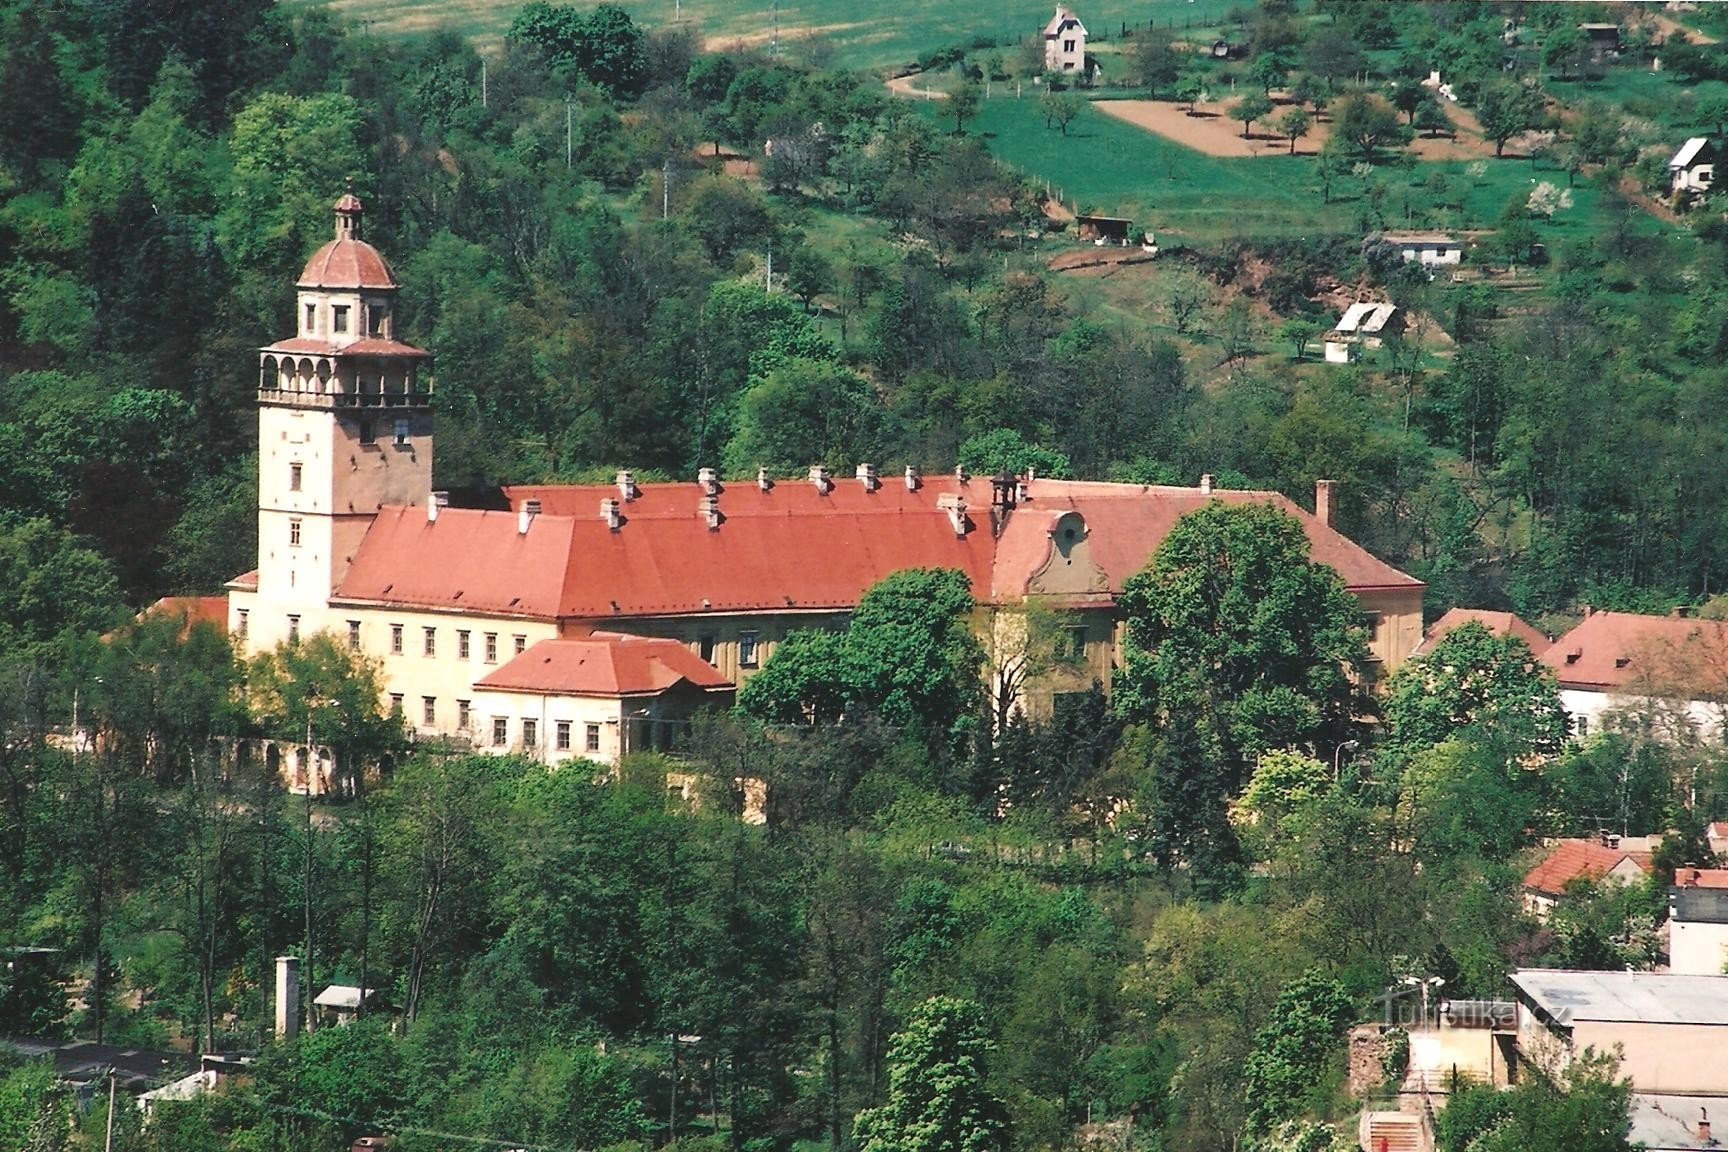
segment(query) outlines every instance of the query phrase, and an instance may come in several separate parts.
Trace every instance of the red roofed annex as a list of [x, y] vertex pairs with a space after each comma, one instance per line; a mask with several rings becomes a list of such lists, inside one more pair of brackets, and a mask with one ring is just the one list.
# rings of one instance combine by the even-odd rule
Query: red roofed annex
[[510, 487], [478, 507], [458, 507], [432, 488], [433, 396], [427, 353], [395, 338], [396, 283], [385, 260], [361, 239], [362, 205], [349, 195], [335, 205], [336, 237], [313, 257], [298, 283], [296, 335], [260, 350], [259, 552], [257, 569], [228, 584], [228, 625], [250, 652], [325, 631], [381, 662], [387, 692], [423, 733], [467, 737], [481, 748], [608, 758], [674, 737], [678, 720], [746, 679], [793, 629], [842, 626], [866, 589], [898, 570], [936, 566], [963, 571], [986, 614], [1036, 600], [1067, 612], [1085, 683], [1108, 682], [1116, 657], [1116, 594], [1148, 560], [1180, 516], [1213, 502], [1273, 504], [1301, 522], [1316, 560], [1336, 568], [1369, 615], [1374, 656], [1388, 668], [1401, 664], [1420, 639], [1423, 584], [1379, 560], [1330, 525], [1331, 484], [1321, 481], [1312, 515], [1278, 493], [1125, 484], [878, 471], [868, 463], [840, 476], [819, 465], [803, 477], [723, 480], [710, 468], [686, 483], [639, 483], [626, 471], [608, 485]]

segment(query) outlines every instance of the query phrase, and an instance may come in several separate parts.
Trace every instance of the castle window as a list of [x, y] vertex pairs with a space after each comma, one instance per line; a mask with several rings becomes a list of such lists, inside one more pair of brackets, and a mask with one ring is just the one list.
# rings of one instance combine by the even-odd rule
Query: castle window
[[423, 725], [427, 727], [434, 727], [436, 723], [436, 697], [426, 696], [422, 698], [422, 717]]
[[537, 723], [535, 719], [525, 718], [521, 720], [522, 744], [524, 749], [534, 749], [537, 745], [537, 738], [538, 734]]
[[423, 630], [423, 655], [427, 657], [434, 657], [436, 653], [436, 628], [426, 626]]
[[290, 644], [298, 643], [300, 636], [300, 616], [296, 614], [291, 614], [287, 616], [288, 626], [288, 632], [287, 639]]
[[408, 445], [410, 437], [410, 421], [405, 418], [397, 418], [394, 423], [394, 444], [399, 447]]
[[513, 638], [513, 650], [515, 655], [520, 655], [526, 650], [526, 637], [523, 635], [515, 635]]
[[505, 747], [508, 742], [508, 720], [503, 717], [492, 717], [492, 746], [497, 747]]
[[289, 546], [298, 548], [302, 543], [302, 522], [299, 517], [289, 519]]
[[361, 646], [361, 623], [357, 620], [349, 620], [347, 624], [349, 649], [357, 652]]
[[336, 333], [347, 333], [349, 308], [347, 305], [333, 305], [332, 310], [332, 330]]
[[462, 731], [469, 730], [471, 723], [471, 701], [460, 698], [457, 702], [457, 728]]
[[458, 659], [467, 660], [471, 658], [471, 632], [467, 630], [458, 630]]
[[600, 725], [596, 723], [588, 723], [585, 727], [585, 751], [590, 752], [598, 752], [600, 748]]
[[303, 483], [303, 466], [300, 462], [290, 463], [289, 490], [293, 492], [302, 491]]
[[304, 332], [309, 335], [314, 334], [316, 330], [316, 305], [309, 303], [304, 306]]
[[367, 334], [375, 337], [383, 335], [384, 325], [387, 314], [387, 310], [384, 306], [376, 304], [370, 304], [366, 306], [367, 325]]
[[362, 419], [359, 423], [358, 438], [361, 445], [370, 445], [376, 442], [375, 432], [373, 422], [369, 419]]
[[740, 632], [738, 646], [738, 662], [740, 667], [747, 668], [757, 667], [758, 663], [757, 649], [758, 635], [755, 631]]
[[401, 655], [403, 651], [403, 626], [399, 624], [391, 624], [391, 645], [390, 650], [392, 655]]
[[560, 720], [556, 722], [555, 733], [555, 746], [557, 751], [569, 751], [571, 747], [571, 721]]

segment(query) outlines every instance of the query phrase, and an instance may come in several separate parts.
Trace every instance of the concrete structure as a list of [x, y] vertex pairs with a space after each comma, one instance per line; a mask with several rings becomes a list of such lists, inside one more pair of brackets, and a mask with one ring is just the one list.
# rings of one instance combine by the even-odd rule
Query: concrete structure
[[1596, 1052], [1622, 1051], [1619, 1075], [1629, 1079], [1637, 1092], [1665, 1095], [1717, 1095], [1728, 1093], [1728, 1003], [1728, 977], [1637, 972], [1593, 972], [1523, 969], [1511, 975], [1519, 1007], [1515, 1052], [1519, 1063], [1515, 1078], [1527, 1067], [1550, 1076], [1564, 1069], [1574, 1055], [1592, 1047]]
[[1045, 71], [1077, 75], [1089, 79], [1086, 49], [1087, 31], [1077, 16], [1065, 6], [1058, 5], [1043, 32]]
[[1669, 900], [1669, 968], [1675, 974], [1722, 976], [1728, 970], [1728, 869], [1703, 870], [1687, 868], [1677, 872]]
[[1324, 337], [1324, 359], [1330, 363], [1348, 363], [1358, 358], [1361, 347], [1376, 349], [1383, 345], [1385, 337], [1403, 329], [1403, 317], [1395, 305], [1388, 302], [1358, 302], [1347, 308], [1333, 330]]
[[1571, 717], [1574, 736], [1581, 738], [1606, 727], [1636, 729], [1677, 744], [1719, 743], [1728, 729], [1728, 622], [1699, 620], [1682, 615], [1652, 616], [1587, 610], [1585, 619], [1541, 654], [1541, 659], [1556, 674], [1564, 707]]
[[1524, 911], [1544, 920], [1569, 889], [1576, 884], [1618, 883], [1628, 885], [1640, 882], [1652, 872], [1651, 852], [1625, 845], [1619, 836], [1608, 835], [1599, 840], [1565, 839], [1556, 841], [1547, 849], [1543, 858], [1526, 874], [1523, 885]]
[[275, 1009], [274, 1032], [278, 1040], [292, 1040], [298, 1035], [301, 1027], [299, 982], [299, 957], [281, 956], [276, 959], [274, 1005]]
[[[1273, 505], [1297, 519], [1316, 559], [1338, 571], [1365, 611], [1374, 659], [1387, 670], [1399, 667], [1420, 640], [1423, 584], [1375, 558], [1331, 526], [1331, 483], [1318, 484], [1314, 515], [1277, 493], [1083, 482], [1017, 477], [923, 476], [915, 467], [886, 481], [867, 463], [845, 481], [818, 464], [804, 479], [727, 482], [703, 468], [692, 483], [639, 484], [625, 471], [610, 485], [513, 487], [478, 496], [461, 508], [432, 488], [433, 390], [424, 352], [394, 339], [395, 280], [383, 258], [360, 238], [361, 204], [350, 196], [336, 204], [337, 237], [313, 256], [299, 282], [299, 335], [261, 351], [258, 568], [228, 582], [227, 625], [247, 655], [322, 633], [377, 663], [388, 699], [416, 735], [465, 741], [482, 751], [529, 753], [551, 764], [579, 755], [610, 761], [636, 748], [675, 748], [680, 728], [703, 703], [720, 704], [796, 629], [843, 627], [864, 592], [891, 573], [928, 566], [963, 572], [980, 606], [975, 626], [988, 645], [1013, 641], [1015, 621], [1033, 603], [1059, 616], [1072, 649], [1057, 674], [1025, 689], [1023, 706], [1044, 708], [1053, 694], [1111, 682], [1121, 623], [1115, 598], [1184, 514], [1216, 503]], [[283, 769], [295, 790], [323, 791], [334, 774], [328, 755], [288, 747]]]
[[1714, 181], [1714, 165], [1718, 147], [1709, 137], [1695, 137], [1687, 140], [1677, 151], [1667, 164], [1670, 180], [1670, 193], [1676, 205], [1683, 205], [1710, 192]]
[[1429, 267], [1462, 264], [1463, 244], [1458, 238], [1446, 233], [1432, 232], [1388, 232], [1382, 234], [1382, 239], [1400, 250], [1404, 263], [1417, 262]]
[[363, 999], [369, 1012], [377, 1005], [377, 989], [366, 989], [363, 994], [359, 986], [329, 985], [314, 998], [313, 1004], [321, 1023], [326, 1025], [347, 1026], [359, 1018]]

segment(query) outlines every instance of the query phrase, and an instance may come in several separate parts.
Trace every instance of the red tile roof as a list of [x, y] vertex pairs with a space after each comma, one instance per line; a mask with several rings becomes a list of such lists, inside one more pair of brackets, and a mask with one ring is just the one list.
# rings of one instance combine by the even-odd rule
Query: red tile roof
[[378, 251], [365, 241], [349, 237], [343, 237], [328, 242], [315, 253], [304, 268], [297, 283], [300, 288], [325, 289], [393, 289], [398, 286], [388, 262]]
[[1715, 889], [1728, 889], [1728, 869], [1709, 869], [1684, 868], [1676, 870], [1674, 884], [1679, 887], [1691, 887]]
[[541, 641], [476, 683], [476, 688], [541, 694], [615, 697], [658, 694], [683, 682], [712, 691], [731, 691], [732, 683], [678, 641], [597, 632], [589, 637]]
[[1514, 613], [1455, 607], [1449, 610], [1425, 630], [1423, 641], [1416, 650], [1417, 654], [1430, 648], [1448, 633], [1464, 624], [1473, 622], [1483, 625], [1493, 636], [1500, 637], [1511, 635], [1524, 640], [1534, 654], [1541, 655], [1551, 643], [1547, 637]]
[[241, 589], [257, 589], [259, 582], [259, 571], [255, 569], [239, 575], [228, 582], [229, 587]]
[[1562, 688], [1599, 691], [1619, 690], [1656, 676], [1668, 681], [1667, 689], [1707, 673], [1713, 665], [1718, 679], [1728, 668], [1728, 622], [1611, 612], [1595, 612], [1553, 643], [1541, 656], [1541, 661], [1553, 669]]
[[227, 625], [228, 600], [226, 596], [171, 596], [161, 598], [138, 614], [139, 619], [163, 616], [178, 617], [184, 620], [189, 627], [198, 623], [210, 623], [225, 630]]
[[1596, 841], [1580, 839], [1565, 839], [1557, 842], [1547, 856], [1526, 875], [1523, 885], [1526, 889], [1547, 895], [1558, 896], [1563, 894], [1568, 884], [1576, 880], [1595, 881], [1609, 874], [1625, 860], [1630, 860], [1644, 873], [1652, 871], [1651, 854], [1646, 852], [1631, 852], [1606, 846]]
[[[872, 492], [854, 479], [840, 478], [824, 493], [807, 481], [781, 481], [764, 492], [753, 482], [726, 485], [718, 498], [723, 522], [713, 531], [698, 510], [703, 491], [696, 484], [645, 484], [622, 507], [622, 527], [614, 532], [601, 516], [601, 501], [620, 496], [612, 486], [512, 487], [505, 492], [513, 508], [538, 499], [542, 509], [526, 536], [518, 535], [516, 514], [450, 509], [429, 525], [422, 509], [386, 508], [373, 523], [336, 595], [342, 599], [589, 619], [732, 612], [849, 610], [870, 586], [895, 571], [918, 567], [950, 567], [965, 571], [979, 599], [1018, 599], [1050, 555], [1055, 517], [1072, 510], [1085, 517], [1094, 559], [1109, 579], [1104, 601], [1145, 564], [1178, 517], [1211, 501], [1274, 504], [1299, 519], [1310, 539], [1315, 559], [1335, 567], [1353, 590], [1423, 587], [1276, 494], [1080, 483], [1036, 480], [1032, 497], [1010, 515], [999, 540], [992, 536], [989, 481], [932, 480], [910, 491], [900, 477], [888, 477]], [[940, 500], [945, 496], [965, 499], [969, 532], [958, 537]]]
[[339, 345], [329, 341], [306, 337], [293, 337], [262, 348], [260, 352], [292, 355], [341, 356], [373, 356], [428, 357], [429, 353], [422, 349], [402, 342], [377, 338], [366, 338]]

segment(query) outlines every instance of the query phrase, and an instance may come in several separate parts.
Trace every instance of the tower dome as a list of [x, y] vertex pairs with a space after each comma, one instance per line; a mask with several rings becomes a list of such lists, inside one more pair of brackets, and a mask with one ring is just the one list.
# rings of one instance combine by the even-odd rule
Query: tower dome
[[395, 290], [398, 284], [388, 263], [377, 250], [360, 238], [363, 204], [349, 191], [334, 204], [335, 238], [317, 251], [307, 263], [296, 284], [303, 289], [356, 289]]

